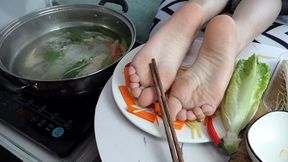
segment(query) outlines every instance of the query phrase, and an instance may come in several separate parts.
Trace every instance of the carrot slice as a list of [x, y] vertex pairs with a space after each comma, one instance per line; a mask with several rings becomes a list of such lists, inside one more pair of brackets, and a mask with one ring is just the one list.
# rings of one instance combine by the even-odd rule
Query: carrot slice
[[152, 108], [153, 108], [155, 113], [160, 116], [163, 115], [161, 113], [160, 104], [157, 102], [152, 104]]
[[125, 66], [124, 69], [124, 77], [126, 86], [130, 86], [129, 72], [128, 70], [129, 66]]
[[136, 104], [128, 89], [128, 87], [123, 85], [121, 85], [120, 84], [119, 89], [124, 99], [126, 104], [127, 104], [127, 106], [135, 105]]
[[[154, 104], [160, 104], [158, 103], [152, 103], [150, 107], [152, 108], [155, 114], [156, 115], [160, 116], [162, 115], [160, 114], [159, 114], [158, 110], [155, 109], [158, 109], [158, 108], [154, 107], [157, 106]], [[158, 117], [156, 116], [156, 122], [159, 127], [159, 124]], [[159, 111], [160, 111], [160, 107], [159, 105]]]
[[208, 117], [205, 117], [203, 123], [204, 126], [206, 126], [208, 121]]
[[[153, 102], [152, 107], [155, 113], [153, 113], [145, 111], [145, 109], [139, 109], [132, 106], [137, 104], [136, 103], [130, 93], [128, 87], [130, 83], [129, 78], [129, 74], [128, 69], [130, 65], [130, 63], [129, 63], [125, 65], [124, 70], [125, 84], [127, 85], [121, 85], [120, 84], [119, 89], [127, 105], [127, 111], [132, 114], [137, 116], [152, 123], [154, 123], [156, 119], [158, 124], [157, 115], [161, 116], [161, 112], [160, 105], [159, 103], [154, 103]], [[174, 128], [178, 130], [181, 130], [183, 127], [185, 123], [184, 121], [175, 121], [173, 124]]]
[[143, 109], [143, 111], [140, 109], [138, 109], [132, 106], [133, 105], [128, 105], [127, 111], [130, 113], [135, 115], [152, 123], [154, 123], [156, 119], [156, 115], [152, 113], [148, 112]]
[[122, 50], [119, 45], [118, 42], [119, 41], [115, 41], [111, 46], [112, 46], [112, 54], [111, 55], [114, 62], [116, 60], [121, 56]]
[[176, 120], [178, 121], [173, 122], [173, 125], [174, 129], [179, 130], [181, 130], [183, 127], [185, 123], [186, 122], [182, 121]]
[[124, 67], [124, 78], [126, 86], [128, 86], [129, 88], [130, 84], [129, 73], [129, 67], [131, 63], [130, 61], [129, 63], [127, 63]]

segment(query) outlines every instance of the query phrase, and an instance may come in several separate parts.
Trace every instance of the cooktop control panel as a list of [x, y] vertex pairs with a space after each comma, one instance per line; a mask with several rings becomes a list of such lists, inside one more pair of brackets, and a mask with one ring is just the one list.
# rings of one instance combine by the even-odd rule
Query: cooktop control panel
[[61, 157], [67, 156], [77, 144], [81, 142], [90, 131], [93, 131], [93, 122], [95, 107], [100, 91], [95, 93], [95, 94], [83, 97], [78, 97], [63, 99], [42, 99], [31, 96], [12, 93], [7, 92], [3, 90], [0, 90], [0, 119], [30, 139], [38, 143], [49, 150], [56, 153]]

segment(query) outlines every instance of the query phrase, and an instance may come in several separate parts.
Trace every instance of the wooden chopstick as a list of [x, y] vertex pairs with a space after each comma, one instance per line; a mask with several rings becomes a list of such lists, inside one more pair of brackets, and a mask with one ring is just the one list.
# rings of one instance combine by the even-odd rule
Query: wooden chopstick
[[152, 61], [153, 62], [149, 64], [153, 79], [155, 88], [160, 106], [161, 114], [162, 112], [162, 117], [166, 135], [168, 142], [171, 155], [173, 162], [184, 162], [182, 154], [182, 152], [179, 146], [177, 137], [171, 120], [169, 111], [168, 110], [168, 105], [164, 90], [163, 89], [162, 83], [160, 79], [159, 73], [157, 67], [155, 59], [153, 57]]

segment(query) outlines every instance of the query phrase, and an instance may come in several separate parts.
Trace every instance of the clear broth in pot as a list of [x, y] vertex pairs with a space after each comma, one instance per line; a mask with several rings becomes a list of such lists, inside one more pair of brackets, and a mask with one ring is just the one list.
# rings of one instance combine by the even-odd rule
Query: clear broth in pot
[[111, 64], [120, 57], [121, 57], [128, 47], [128, 42], [123, 38], [122, 38], [116, 33], [111, 30], [99, 26], [97, 27], [79, 27], [67, 28], [51, 32], [35, 40], [29, 44], [19, 53], [14, 62], [12, 72], [18, 75], [28, 79], [48, 81], [55, 80], [60, 80], [79, 77], [87, 75], [97, 71]]

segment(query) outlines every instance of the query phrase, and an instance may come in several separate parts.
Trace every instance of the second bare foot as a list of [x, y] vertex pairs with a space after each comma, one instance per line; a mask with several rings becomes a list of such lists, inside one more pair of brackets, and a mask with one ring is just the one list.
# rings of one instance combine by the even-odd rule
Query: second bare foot
[[223, 14], [212, 19], [206, 27], [204, 39], [200, 49], [198, 57], [192, 67], [177, 78], [172, 86], [168, 101], [170, 113], [173, 120], [179, 119], [180, 120], [196, 120], [194, 119], [202, 120], [205, 116], [209, 116], [213, 114], [223, 98], [226, 88], [227, 87], [233, 71], [235, 58], [237, 49], [236, 30], [234, 20], [230, 17]]
[[169, 89], [174, 80], [176, 76], [177, 71], [183, 60], [194, 38], [194, 36], [197, 32], [202, 22], [202, 9], [199, 5], [192, 2], [188, 2], [174, 13], [170, 20], [155, 34], [149, 40], [141, 50], [137, 53], [133, 59], [129, 68], [130, 81], [131, 81], [130, 87], [132, 91], [133, 96], [138, 99], [138, 104], [145, 107], [149, 105], [155, 101], [156, 97], [155, 91], [154, 91], [152, 78], [149, 67], [149, 62], [150, 64], [152, 58], [155, 58], [158, 66], [160, 77], [162, 81], [163, 87], [165, 91]]

